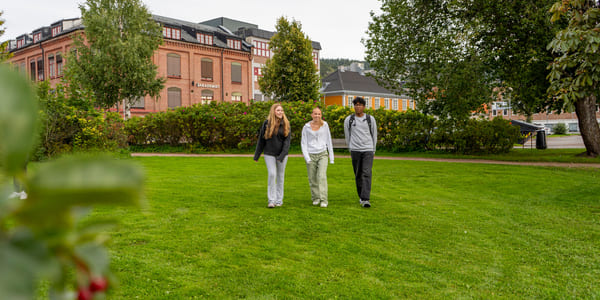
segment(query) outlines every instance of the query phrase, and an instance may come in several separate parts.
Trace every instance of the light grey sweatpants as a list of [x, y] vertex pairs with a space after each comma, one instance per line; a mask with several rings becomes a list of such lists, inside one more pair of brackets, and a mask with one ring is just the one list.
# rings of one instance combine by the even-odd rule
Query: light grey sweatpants
[[284, 186], [285, 169], [288, 159], [287, 155], [282, 162], [277, 161], [275, 156], [268, 155], [264, 155], [264, 159], [266, 163], [268, 174], [268, 202], [275, 204], [283, 204]]

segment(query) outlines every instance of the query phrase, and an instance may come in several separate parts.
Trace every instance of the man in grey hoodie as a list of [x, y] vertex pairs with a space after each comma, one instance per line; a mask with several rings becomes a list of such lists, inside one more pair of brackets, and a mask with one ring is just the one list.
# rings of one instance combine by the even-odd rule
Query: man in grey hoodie
[[355, 113], [347, 117], [344, 122], [344, 127], [345, 139], [351, 154], [353, 168], [355, 176], [356, 189], [360, 199], [359, 199], [361, 206], [367, 208], [371, 207], [370, 198], [372, 175], [372, 168], [374, 156], [376, 150], [377, 138], [377, 127], [375, 119], [364, 112], [366, 102], [362, 97], [358, 97], [353, 100], [353, 104]]

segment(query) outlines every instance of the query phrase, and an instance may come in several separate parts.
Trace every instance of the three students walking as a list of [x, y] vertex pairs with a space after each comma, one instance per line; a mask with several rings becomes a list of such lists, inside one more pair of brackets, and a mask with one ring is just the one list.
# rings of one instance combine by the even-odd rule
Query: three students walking
[[[272, 104], [267, 120], [262, 123], [253, 160], [257, 161], [263, 151], [268, 172], [268, 187], [267, 191], [268, 203], [267, 207], [272, 208], [283, 205], [285, 170], [291, 138], [290, 124], [280, 103]], [[374, 118], [364, 112], [365, 106], [365, 100], [358, 96], [353, 102], [355, 113], [346, 118], [344, 124], [345, 139], [351, 154], [357, 192], [359, 197], [359, 203], [366, 208], [371, 207], [370, 196], [373, 159], [376, 148], [377, 138], [377, 126]], [[302, 129], [301, 148], [306, 163], [312, 204], [316, 206], [328, 207], [327, 163], [334, 164], [334, 156], [330, 129], [328, 123], [322, 119], [322, 110], [316, 106], [311, 113], [312, 120], [306, 123]]]

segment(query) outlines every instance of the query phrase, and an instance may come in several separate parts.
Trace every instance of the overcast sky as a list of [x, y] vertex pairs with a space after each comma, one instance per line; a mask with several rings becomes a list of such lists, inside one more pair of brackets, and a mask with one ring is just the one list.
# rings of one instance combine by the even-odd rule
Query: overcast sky
[[[301, 22], [303, 31], [311, 40], [320, 42], [322, 49], [321, 58], [345, 58], [363, 60], [365, 49], [361, 42], [361, 38], [365, 38], [368, 24], [371, 20], [369, 12], [379, 13], [381, 4], [379, 0], [261, 0], [252, 1], [232, 0], [197, 1], [192, 0], [142, 0], [152, 14], [160, 15], [192, 22], [200, 22], [219, 17], [225, 17], [239, 20], [258, 25], [262, 29], [273, 31], [278, 17], [284, 16]], [[86, 2], [79, 0], [7, 0], [0, 4], [0, 9], [5, 13], [1, 16], [5, 21], [4, 26], [6, 30], [0, 41], [8, 40], [63, 19], [80, 17], [79, 4]]]

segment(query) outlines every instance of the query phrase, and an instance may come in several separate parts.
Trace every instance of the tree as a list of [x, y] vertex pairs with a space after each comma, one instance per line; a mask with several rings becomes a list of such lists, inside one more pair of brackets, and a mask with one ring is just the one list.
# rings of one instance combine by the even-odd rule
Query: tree
[[84, 5], [80, 5], [87, 43], [80, 37], [75, 38], [75, 47], [77, 51], [70, 54], [67, 60], [66, 77], [70, 84], [93, 92], [97, 105], [107, 108], [113, 106], [123, 100], [130, 104], [138, 98], [147, 95], [157, 97], [163, 88], [165, 80], [157, 77], [157, 67], [151, 59], [154, 52], [162, 42], [162, 34], [160, 25], [154, 21], [145, 6], [138, 0], [88, 0]]
[[510, 0], [473, 0], [465, 3], [460, 18], [466, 22], [474, 33], [473, 37], [487, 57], [486, 61], [489, 71], [509, 94], [512, 108], [515, 112], [525, 115], [528, 121], [531, 121], [532, 115], [549, 109], [546, 93], [549, 84], [546, 78], [548, 73], [547, 66], [553, 59], [551, 52], [545, 48], [558, 30], [558, 26], [550, 22], [548, 11], [555, 0], [518, 1]]
[[562, 18], [568, 19], [568, 25], [557, 33], [555, 37], [548, 46], [557, 56], [550, 65], [550, 73], [548, 77], [550, 83], [549, 92], [554, 102], [560, 104], [565, 111], [575, 111], [578, 118], [579, 126], [586, 150], [583, 154], [592, 157], [600, 156], [600, 130], [596, 116], [596, 111], [599, 98], [600, 78], [600, 32], [600, 5], [597, 1], [587, 0], [563, 0], [554, 4], [551, 9], [553, 21], [558, 21]]
[[289, 22], [285, 17], [280, 17], [277, 22], [276, 27], [277, 33], [271, 38], [269, 47], [274, 53], [273, 57], [268, 60], [262, 71], [263, 75], [259, 80], [260, 89], [265, 94], [269, 95], [274, 95], [274, 98], [283, 101], [298, 101], [319, 100], [319, 95], [320, 79], [312, 57], [312, 45], [311, 41], [301, 30], [301, 24], [297, 21]]
[[382, 14], [378, 16], [371, 13], [373, 20], [369, 25], [368, 32], [369, 38], [363, 42], [367, 49], [366, 59], [377, 72], [376, 80], [385, 87], [398, 93], [411, 95], [422, 112], [457, 121], [464, 121], [475, 111], [482, 109], [483, 104], [490, 101], [492, 93], [490, 75], [484, 65], [484, 61], [476, 44], [471, 42], [472, 33], [459, 18], [461, 12], [455, 4], [444, 1], [417, 0], [413, 1], [383, 1]]
[[[5, 43], [0, 43], [0, 62], [2, 62], [8, 59], [12, 56], [12, 53], [9, 53], [7, 49], [8, 47], [8, 41], [3, 42]], [[0, 18], [0, 37], [4, 34], [5, 30], [3, 27], [2, 27], [5, 21], [4, 20]], [[4, 11], [0, 11], [0, 17], [2, 16], [3, 12]]]

